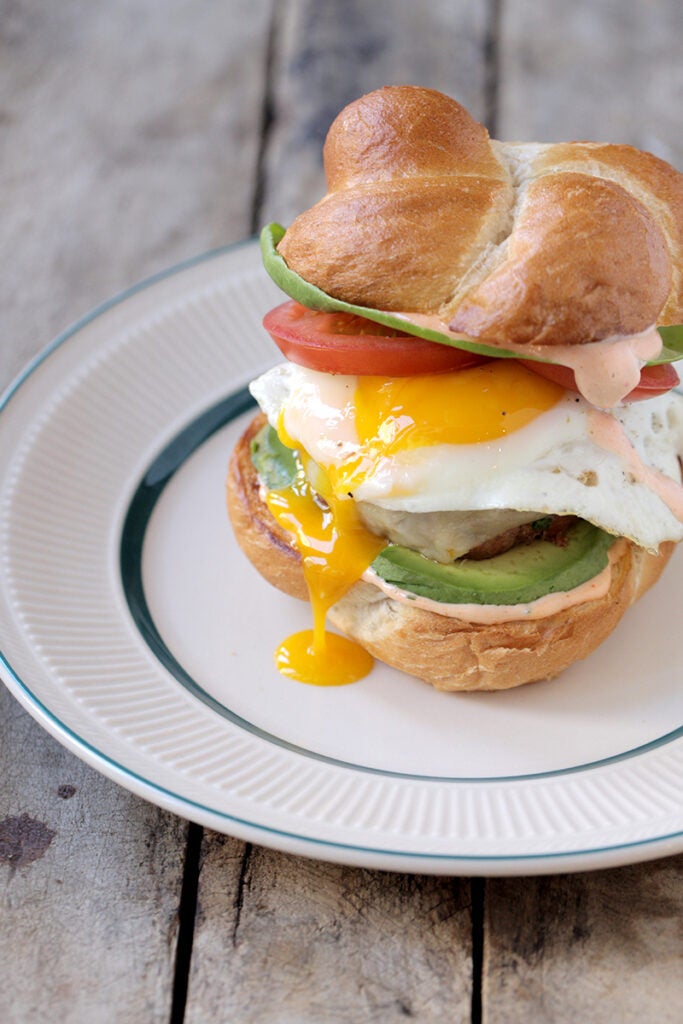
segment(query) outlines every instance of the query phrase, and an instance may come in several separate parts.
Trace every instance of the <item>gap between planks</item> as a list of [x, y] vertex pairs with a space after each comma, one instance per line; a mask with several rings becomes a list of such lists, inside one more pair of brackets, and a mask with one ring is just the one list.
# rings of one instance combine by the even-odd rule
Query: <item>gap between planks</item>
[[[169, 1024], [180, 1024], [184, 1023], [197, 914], [199, 881], [202, 849], [205, 834], [204, 827], [189, 822], [180, 902], [178, 916], [179, 920], [172, 1000]], [[484, 959], [486, 884], [485, 878], [470, 878], [471, 978], [471, 1024], [482, 1024], [483, 963]], [[251, 843], [245, 843], [240, 872], [235, 895], [235, 916], [231, 941], [235, 944], [244, 898], [245, 879], [249, 868], [253, 848]]]
[[188, 828], [185, 860], [178, 916], [178, 931], [170, 1019], [170, 1024], [180, 1024], [184, 1021], [196, 918], [201, 852], [204, 830], [200, 825], [190, 822]]

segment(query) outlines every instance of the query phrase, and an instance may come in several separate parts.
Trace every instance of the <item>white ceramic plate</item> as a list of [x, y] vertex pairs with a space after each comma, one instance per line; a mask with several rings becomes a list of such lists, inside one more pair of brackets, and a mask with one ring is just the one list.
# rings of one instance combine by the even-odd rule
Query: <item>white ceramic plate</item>
[[683, 686], [683, 634], [679, 622], [681, 558], [674, 560], [662, 582], [628, 616], [601, 650], [554, 682], [496, 694], [447, 695], [381, 665], [354, 687], [316, 688], [285, 680], [273, 668], [272, 651], [285, 634], [308, 625], [309, 608], [271, 589], [247, 563], [233, 540], [224, 509], [224, 480], [230, 449], [249, 417], [246, 383], [278, 358], [259, 320], [282, 297], [262, 271], [255, 242], [207, 256], [158, 277], [103, 306], [57, 340], [9, 390], [0, 409], [0, 632], [3, 679], [22, 704], [69, 749], [124, 786], [171, 811], [247, 840], [309, 856], [395, 870], [471, 874], [516, 874], [576, 870], [626, 863], [683, 850]]

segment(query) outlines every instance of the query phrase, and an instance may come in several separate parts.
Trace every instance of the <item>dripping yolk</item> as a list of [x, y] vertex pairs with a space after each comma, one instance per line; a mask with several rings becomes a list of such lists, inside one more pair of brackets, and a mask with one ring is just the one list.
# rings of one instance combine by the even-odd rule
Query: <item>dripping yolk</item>
[[300, 681], [317, 685], [342, 685], [360, 680], [372, 669], [373, 659], [359, 644], [325, 630], [327, 610], [345, 594], [362, 575], [386, 542], [365, 529], [358, 518], [354, 503], [349, 497], [339, 499], [333, 494], [323, 471], [304, 456], [305, 470], [299, 473], [294, 483], [285, 489], [270, 491], [267, 496], [268, 508], [280, 525], [293, 534], [302, 560], [313, 612], [313, 629], [294, 634], [282, 643], [276, 653], [276, 663], [281, 673]]
[[301, 469], [291, 486], [268, 492], [267, 506], [280, 525], [292, 534], [302, 560], [313, 611], [314, 629], [290, 636], [279, 648], [275, 658], [281, 673], [301, 681], [321, 685], [340, 685], [358, 680], [369, 673], [373, 660], [361, 646], [325, 630], [326, 611], [348, 591], [387, 543], [365, 529], [360, 521], [350, 493], [366, 479], [383, 460], [403, 451], [438, 444], [474, 444], [489, 441], [520, 429], [557, 403], [565, 389], [532, 373], [512, 360], [500, 359], [474, 368], [448, 373], [402, 378], [358, 377], [352, 408], [358, 440], [354, 453], [340, 463], [322, 468], [303, 452], [296, 439], [288, 436], [281, 414], [278, 434], [283, 444], [300, 452]]

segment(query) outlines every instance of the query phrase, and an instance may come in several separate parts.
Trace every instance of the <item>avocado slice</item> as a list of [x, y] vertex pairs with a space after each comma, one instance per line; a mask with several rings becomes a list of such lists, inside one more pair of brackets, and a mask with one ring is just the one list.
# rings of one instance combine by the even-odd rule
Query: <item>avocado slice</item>
[[[277, 246], [285, 233], [285, 228], [275, 222], [262, 228], [260, 239], [264, 267], [272, 279], [287, 295], [308, 308], [329, 312], [338, 311], [351, 313], [425, 339], [493, 358], [518, 358], [518, 353], [466, 339], [455, 338], [432, 329], [423, 327], [393, 313], [356, 305], [334, 298], [315, 286], [307, 282], [288, 266], [277, 250]], [[659, 355], [647, 365], [652, 365], [672, 362], [683, 358], [683, 324], [658, 328], [663, 341], [663, 347]], [[553, 362], [534, 355], [526, 355], [527, 359], [542, 362]]]
[[561, 547], [546, 540], [537, 540], [528, 545], [515, 547], [497, 556], [482, 560], [460, 559], [448, 565], [433, 561], [414, 551], [397, 545], [385, 548], [372, 563], [372, 568], [384, 581], [410, 593], [442, 603], [465, 604], [513, 605], [531, 602], [547, 594], [568, 591], [593, 578], [608, 565], [608, 550], [617, 538], [580, 519], [566, 535], [566, 544]]

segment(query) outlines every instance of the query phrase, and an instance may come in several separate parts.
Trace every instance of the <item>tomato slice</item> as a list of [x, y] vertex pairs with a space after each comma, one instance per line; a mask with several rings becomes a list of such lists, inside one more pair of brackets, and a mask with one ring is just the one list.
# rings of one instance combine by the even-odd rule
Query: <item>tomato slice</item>
[[488, 361], [486, 357], [450, 346], [432, 342], [349, 313], [315, 311], [291, 300], [270, 311], [263, 320], [263, 325], [287, 359], [304, 367], [329, 373], [388, 376], [408, 376], [443, 372], [475, 366]]
[[[263, 324], [285, 357], [302, 366], [323, 372], [355, 375], [406, 376], [444, 372], [472, 367], [489, 361], [487, 357], [424, 339], [349, 313], [312, 310], [291, 299], [274, 309], [264, 316]], [[679, 376], [671, 363], [643, 367], [639, 384], [622, 401], [633, 402], [654, 397], [667, 392], [679, 384]], [[569, 390], [578, 391], [573, 370], [560, 365], [527, 360], [518, 360], [529, 370]]]
[[[640, 382], [622, 401], [628, 403], [634, 402], [651, 398], [669, 391], [679, 384], [679, 376], [673, 365], [668, 363], [642, 367]], [[552, 381], [569, 390], [578, 391], [573, 370], [560, 365], [527, 360], [519, 360], [523, 365], [545, 379]]]

